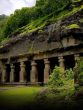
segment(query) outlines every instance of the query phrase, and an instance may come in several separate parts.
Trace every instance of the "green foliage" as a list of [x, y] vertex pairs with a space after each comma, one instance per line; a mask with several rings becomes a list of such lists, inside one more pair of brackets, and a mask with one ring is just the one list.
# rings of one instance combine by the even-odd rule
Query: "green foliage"
[[38, 0], [37, 2], [37, 6], [40, 7], [41, 5], [42, 11], [41, 9], [42, 15], [45, 15], [53, 12], [54, 10], [57, 14], [58, 11], [61, 11], [59, 10], [66, 6], [72, 1], [70, 0], [64, 0], [66, 1], [62, 0], [51, 0], [53, 1], [49, 0]]
[[70, 81], [74, 79], [74, 73], [72, 69], [70, 69], [64, 70], [63, 68], [55, 66], [55, 67], [51, 75], [50, 74], [50, 78], [48, 82], [48, 85], [57, 86], [63, 86], [66, 82], [66, 81], [70, 80]]
[[45, 17], [38, 19], [34, 20], [26, 26], [24, 31], [29, 32], [31, 32], [38, 29], [44, 27], [42, 26], [46, 26], [45, 25], [44, 19], [45, 21], [48, 16], [45, 16]]
[[[8, 17], [7, 23], [2, 23], [2, 24], [6, 25], [2, 27], [4, 27], [3, 31], [0, 31], [1, 35], [0, 36], [3, 36], [1, 37], [0, 38], [3, 39], [5, 37], [15, 36], [19, 34], [22, 35], [26, 35], [27, 33], [35, 31], [45, 26], [46, 25], [50, 24], [51, 22], [55, 22], [71, 15], [72, 15], [78, 11], [81, 11], [79, 10], [83, 9], [83, 5], [82, 5], [78, 7], [76, 7], [70, 10], [68, 10], [71, 4], [72, 4], [72, 0], [51, 0], [53, 1], [49, 0], [37, 0], [36, 6], [31, 8], [22, 8], [21, 10], [17, 10], [13, 13], [15, 14], [10, 15], [10, 17]], [[72, 25], [67, 27], [70, 28], [79, 28], [79, 26], [75, 24]]]
[[81, 2], [81, 0], [71, 0], [74, 2]]
[[5, 107], [5, 110], [12, 110], [10, 109], [14, 110], [18, 109], [22, 109], [25, 105], [26, 103], [26, 105], [32, 103], [30, 104], [35, 103], [35, 98], [38, 93], [42, 88], [43, 87], [9, 87], [5, 86], [7, 87], [0, 87], [3, 89], [3, 93], [0, 89], [0, 100], [1, 98], [0, 103], [0, 108], [2, 103], [3, 109], [4, 110]]
[[54, 13], [54, 15], [55, 15], [61, 11], [70, 4], [71, 0], [64, 0], [66, 1], [62, 0], [58, 0], [60, 1], [55, 0], [49, 1], [51, 0], [37, 0], [37, 3], [35, 7], [31, 8], [23, 8], [20, 10], [16, 10], [14, 14], [11, 15], [8, 19], [7, 23], [5, 27], [4, 35], [7, 36], [11, 35], [13, 32], [17, 30], [17, 29], [29, 24], [35, 20], [37, 19], [41, 20], [39, 19], [42, 18], [52, 13]]
[[4, 29], [6, 24], [7, 18], [8, 17], [4, 15], [0, 15], [0, 43], [4, 38]]
[[65, 71], [65, 77], [67, 80], [74, 79], [74, 73], [72, 69], [71, 68], [66, 70]]
[[83, 23], [83, 19], [80, 19], [79, 22], [82, 23]]
[[78, 79], [80, 83], [83, 83], [83, 70], [82, 72], [80, 72], [79, 76], [78, 74]]
[[[16, 10], [14, 14], [15, 15], [11, 15], [8, 20], [5, 28], [5, 32], [4, 30], [6, 36], [10, 35], [12, 33], [17, 29], [24, 26], [29, 23], [33, 18], [34, 20], [34, 15], [31, 13], [34, 13], [34, 9], [32, 8], [33, 9], [27, 8], [29, 9], [26, 8], [21, 9], [23, 10]], [[32, 15], [33, 15], [33, 16], [32, 17]]]
[[4, 15], [0, 15], [0, 21], [6, 18], [8, 17]]
[[58, 18], [58, 20], [63, 19], [72, 15], [78, 12], [79, 10], [80, 12], [83, 8], [83, 5], [81, 5], [81, 6], [73, 8], [71, 11], [67, 10], [65, 10], [58, 15], [60, 16], [56, 18]]
[[63, 68], [62, 68], [55, 66], [55, 67], [52, 74], [51, 73], [50, 78], [48, 82], [48, 85], [57, 86], [62, 86], [63, 84], [63, 80], [62, 80], [64, 76], [63, 73], [64, 73]]
[[80, 28], [78, 24], [71, 24], [66, 27], [71, 29], [74, 28]]
[[83, 59], [82, 59], [78, 61], [78, 68], [77, 66], [78, 70], [78, 82], [81, 84], [83, 84]]
[[83, 85], [83, 58], [82, 58], [78, 60], [77, 59], [77, 63], [74, 69], [74, 74], [75, 84]]

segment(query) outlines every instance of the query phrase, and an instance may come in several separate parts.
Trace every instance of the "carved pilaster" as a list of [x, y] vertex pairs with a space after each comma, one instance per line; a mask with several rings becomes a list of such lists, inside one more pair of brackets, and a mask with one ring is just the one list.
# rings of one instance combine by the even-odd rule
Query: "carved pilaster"
[[26, 73], [24, 61], [21, 61], [20, 64], [20, 82], [25, 82], [26, 80], [25, 79], [25, 75]]
[[32, 83], [38, 82], [38, 75], [37, 66], [36, 68], [37, 64], [35, 61], [32, 61], [31, 66], [31, 74], [30, 78]]
[[48, 83], [50, 71], [50, 61], [49, 63], [48, 59], [44, 59], [45, 68], [44, 69], [44, 82], [45, 84]]
[[2, 67], [2, 83], [5, 83], [6, 81], [6, 66], [4, 64]]
[[11, 69], [10, 74], [10, 82], [14, 82], [14, 77], [15, 67], [12, 63], [10, 66]]

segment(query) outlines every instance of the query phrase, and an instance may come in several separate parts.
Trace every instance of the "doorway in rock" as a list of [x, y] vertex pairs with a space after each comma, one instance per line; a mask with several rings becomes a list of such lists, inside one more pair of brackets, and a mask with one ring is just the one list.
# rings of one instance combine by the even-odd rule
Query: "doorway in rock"
[[43, 84], [44, 80], [44, 61], [42, 60], [38, 60], [36, 61], [37, 65], [38, 75], [38, 82], [42, 82]]
[[31, 65], [30, 61], [26, 61], [25, 63], [25, 67], [26, 73], [25, 78], [27, 82], [30, 82], [30, 77]]
[[10, 68], [10, 64], [6, 64], [6, 82], [10, 82], [10, 73], [11, 69]]
[[19, 82], [19, 78], [20, 68], [20, 63], [15, 63], [14, 66], [15, 64], [15, 69], [14, 78], [14, 82]]
[[49, 58], [50, 64], [51, 73], [50, 71], [51, 74], [55, 66], [59, 66], [58, 59], [57, 57], [52, 57], [54, 58]]
[[68, 55], [70, 56], [65, 56], [64, 59], [65, 69], [69, 69], [72, 68], [73, 69], [75, 65], [74, 55]]

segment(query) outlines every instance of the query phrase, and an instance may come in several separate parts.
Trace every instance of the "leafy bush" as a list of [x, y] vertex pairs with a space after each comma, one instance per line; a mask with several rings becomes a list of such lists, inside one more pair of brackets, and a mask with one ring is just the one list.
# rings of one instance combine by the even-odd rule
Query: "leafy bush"
[[77, 61], [77, 64], [75, 68], [74, 69], [74, 75], [75, 83], [78, 83], [79, 85], [83, 85], [83, 58], [81, 58], [81, 59]]
[[63, 80], [62, 80], [64, 76], [63, 74], [64, 72], [63, 68], [55, 66], [55, 67], [52, 74], [51, 73], [50, 78], [48, 82], [48, 85], [57, 86], [62, 86], [63, 84]]
[[78, 79], [80, 84], [82, 83], [83, 85], [83, 71], [79, 73], [81, 74], [78, 75]]
[[72, 79], [74, 79], [74, 73], [72, 69], [71, 68], [66, 70], [65, 71], [65, 78], [67, 78], [67, 80]]
[[82, 58], [79, 62], [78, 60], [78, 82], [81, 84], [83, 84], [83, 60]]

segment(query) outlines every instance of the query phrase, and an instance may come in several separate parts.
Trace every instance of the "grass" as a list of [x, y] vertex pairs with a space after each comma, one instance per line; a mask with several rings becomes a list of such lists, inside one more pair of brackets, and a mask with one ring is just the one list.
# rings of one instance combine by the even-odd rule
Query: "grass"
[[24, 87], [16, 88], [18, 87], [14, 88], [16, 87], [11, 88], [13, 87], [8, 87], [8, 90], [0, 91], [0, 107], [4, 109], [3, 110], [6, 108], [9, 110], [12, 108], [12, 109], [16, 110], [16, 109], [24, 107], [24, 106], [35, 102], [35, 97], [37, 94], [42, 88], [43, 87]]
[[[59, 110], [65, 109], [69, 110], [73, 109], [74, 110], [79, 110], [79, 106], [80, 106], [80, 108], [83, 103], [83, 99], [81, 100], [76, 100], [73, 98], [75, 94], [74, 83], [75, 82], [71, 79], [72, 80], [64, 80], [64, 85], [62, 86], [55, 87], [55, 86], [51, 88], [50, 86], [41, 87], [37, 86], [39, 87], [18, 87], [20, 88], [16, 87], [1, 87], [2, 89], [6, 89], [8, 90], [4, 90], [0, 91], [0, 108], [1, 108], [0, 110], [24, 110], [22, 109], [27, 110], [36, 110], [34, 109], [38, 110], [40, 109], [41, 110], [45, 110], [43, 109], [47, 110], [51, 109], [53, 110], [57, 109], [56, 110], [60, 109]], [[81, 90], [82, 92], [83, 90], [83, 89]]]
[[[38, 107], [39, 108], [40, 106], [40, 109], [47, 108], [49, 107], [49, 109], [51, 104], [53, 107], [57, 107], [55, 105], [57, 100], [59, 103], [60, 99], [61, 101], [65, 99], [63, 98], [67, 95], [65, 94], [69, 94], [65, 91], [68, 91], [69, 87], [72, 93], [72, 89], [71, 89], [73, 86], [73, 81], [68, 82], [70, 81], [68, 81], [66, 85], [62, 87], [58, 87], [57, 90], [62, 92], [55, 93], [57, 92], [53, 92], [52, 93], [52, 88], [51, 90], [50, 87], [45, 86], [47, 87], [1, 87], [2, 91], [1, 89], [0, 94], [0, 108], [2, 108], [4, 110], [19, 110], [25, 108], [26, 110], [26, 108], [30, 109], [34, 109]], [[47, 88], [47, 90], [45, 93], [44, 91], [42, 95], [41, 92], [46, 90]], [[69, 85], [68, 87], [66, 86]], [[7, 89], [5, 90], [2, 89]], [[72, 83], [72, 87], [71, 85]], [[55, 90], [56, 91], [56, 87]], [[50, 90], [50, 93], [49, 91]]]

